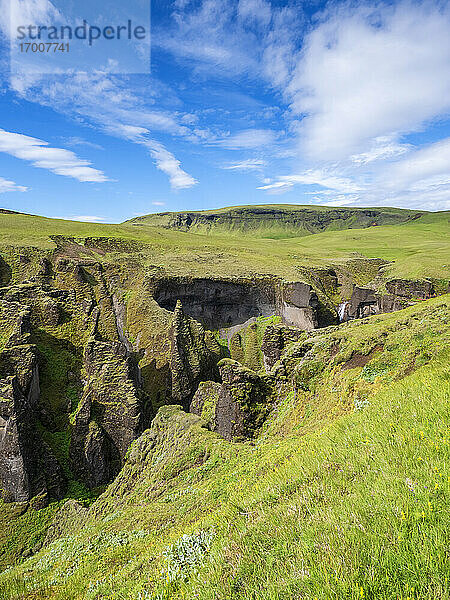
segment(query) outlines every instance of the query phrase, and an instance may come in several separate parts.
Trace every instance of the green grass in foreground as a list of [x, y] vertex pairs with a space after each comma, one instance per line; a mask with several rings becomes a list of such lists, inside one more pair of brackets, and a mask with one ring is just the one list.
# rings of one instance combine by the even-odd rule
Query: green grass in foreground
[[[382, 315], [328, 332], [317, 341], [319, 350], [339, 339], [343, 354], [328, 364], [308, 392], [286, 393], [255, 444], [230, 444], [203, 428], [200, 421], [174, 407], [165, 407], [159, 418], [159, 445], [143, 457], [136, 455], [102, 497], [93, 506], [94, 514], [83, 529], [70, 533], [14, 569], [0, 575], [0, 598], [7, 600], [76, 600], [111, 599], [290, 600], [295, 599], [448, 600], [449, 520], [448, 424], [450, 392], [448, 314], [449, 299], [444, 296], [390, 315]], [[364, 368], [341, 369], [353, 351], [367, 352], [382, 339], [384, 346]], [[358, 389], [364, 391], [366, 401], [355, 411], [353, 405]], [[413, 365], [418, 369], [405, 377], [405, 367]]]

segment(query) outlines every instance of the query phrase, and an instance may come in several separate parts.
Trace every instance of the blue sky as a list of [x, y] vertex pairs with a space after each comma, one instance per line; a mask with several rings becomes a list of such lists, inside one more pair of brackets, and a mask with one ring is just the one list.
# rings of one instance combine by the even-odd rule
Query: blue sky
[[10, 41], [18, 22], [49, 23], [87, 19], [104, 25], [113, 14], [116, 23], [132, 18], [144, 22], [150, 5], [142, 0], [128, 2], [125, 9], [118, 0], [74, 3], [68, 0], [0, 0], [0, 206], [41, 215], [112, 223], [150, 212], [205, 209], [238, 204], [290, 203], [335, 206], [393, 206], [441, 210], [450, 209], [450, 6], [449, 2], [339, 2], [244, 0], [155, 0], [151, 7], [151, 71], [145, 61], [149, 56], [149, 46], [129, 45], [123, 53], [123, 65], [108, 44], [91, 47], [81, 63], [69, 63], [64, 73], [55, 73], [67, 57], [60, 56], [46, 74], [36, 69], [33, 55], [10, 65]]

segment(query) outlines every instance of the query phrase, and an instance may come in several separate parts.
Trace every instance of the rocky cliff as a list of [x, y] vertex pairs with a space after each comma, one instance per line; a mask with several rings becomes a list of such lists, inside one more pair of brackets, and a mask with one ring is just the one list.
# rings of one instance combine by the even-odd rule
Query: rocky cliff
[[38, 364], [36, 348], [30, 341], [30, 310], [25, 306], [17, 302], [0, 300], [1, 346], [0, 361], [0, 484], [1, 494], [4, 500], [17, 502], [26, 501], [36, 496], [40, 498], [40, 505], [45, 505], [50, 498], [60, 498], [65, 490], [65, 482], [61, 467], [50, 449], [42, 439], [38, 431], [40, 390]]

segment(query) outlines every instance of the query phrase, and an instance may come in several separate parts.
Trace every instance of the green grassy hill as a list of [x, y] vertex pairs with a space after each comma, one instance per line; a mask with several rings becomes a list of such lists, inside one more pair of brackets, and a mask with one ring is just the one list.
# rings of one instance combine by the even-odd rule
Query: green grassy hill
[[[289, 235], [280, 235], [280, 239], [272, 239], [266, 235], [273, 223], [259, 220], [257, 229], [250, 232], [245, 228], [236, 235], [230, 236], [228, 229], [219, 227], [205, 231], [189, 230], [188, 232], [166, 227], [168, 215], [152, 215], [118, 225], [91, 224], [17, 214], [0, 214], [0, 251], [23, 246], [34, 247], [51, 251], [57, 247], [53, 236], [71, 237], [83, 244], [90, 237], [142, 243], [139, 254], [133, 253], [144, 264], [163, 268], [174, 274], [237, 276], [269, 273], [288, 278], [299, 278], [299, 267], [321, 267], [333, 264], [342, 264], [356, 256], [394, 261], [386, 270], [386, 276], [445, 279], [450, 273], [450, 212], [424, 213], [417, 220], [411, 217], [420, 213], [395, 209], [377, 209], [386, 212], [390, 224], [360, 228], [352, 221], [350, 229], [332, 230], [337, 224], [332, 219], [327, 230], [313, 235], [306, 235], [295, 226], [287, 224]], [[115, 243], [106, 241], [101, 255], [96, 254], [103, 260], [128, 256], [126, 246], [120, 251]], [[322, 208], [312, 211], [330, 216], [336, 211]], [[268, 207], [251, 207], [253, 211]], [[303, 208], [297, 208], [295, 212], [302, 214]], [[288, 215], [295, 213], [289, 206]], [[291, 237], [296, 232], [299, 237]]]
[[238, 235], [242, 234], [265, 238], [275, 239], [304, 236], [320, 232], [398, 224], [421, 218], [426, 212], [389, 208], [328, 208], [317, 206], [279, 205], [265, 205], [263, 206], [242, 206], [203, 211], [155, 214], [137, 217], [127, 222], [136, 226], [147, 225], [192, 232], [217, 234], [222, 233]]

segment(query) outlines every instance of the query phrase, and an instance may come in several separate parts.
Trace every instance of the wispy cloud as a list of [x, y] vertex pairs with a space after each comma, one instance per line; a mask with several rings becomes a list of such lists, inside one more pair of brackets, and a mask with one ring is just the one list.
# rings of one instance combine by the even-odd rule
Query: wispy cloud
[[371, 148], [367, 151], [350, 157], [351, 161], [357, 164], [364, 165], [376, 161], [390, 159], [405, 154], [413, 148], [411, 144], [401, 144], [395, 141], [395, 136], [382, 136], [375, 139]]
[[[450, 4], [438, 0], [400, 1], [396, 3], [332, 3], [308, 22], [300, 2], [276, 3], [265, 0], [175, 0], [170, 3], [172, 20], [154, 26], [153, 46], [170, 53], [175, 62], [183, 65], [183, 76], [166, 84], [157, 78], [121, 79], [105, 70], [43, 79], [28, 73], [12, 80], [12, 88], [23, 98], [50, 107], [97, 130], [142, 146], [176, 191], [192, 187], [198, 180], [182, 165], [186, 142], [196, 145], [195, 153], [207, 162], [212, 152], [213, 164], [227, 171], [270, 174], [258, 188], [269, 193], [282, 193], [298, 189], [324, 205], [392, 204], [444, 208], [450, 196], [447, 141], [423, 148], [423, 143], [405, 136], [425, 128], [450, 114]], [[29, 0], [35, 11], [49, 10], [48, 0]], [[187, 102], [202, 95], [195, 106], [183, 106], [183, 89], [188, 89]], [[247, 102], [233, 100], [233, 95], [247, 98]], [[209, 97], [222, 103], [219, 111]], [[76, 137], [69, 145], [81, 146]], [[223, 156], [228, 151], [232, 153], [232, 161]]]
[[70, 177], [82, 182], [102, 182], [109, 181], [103, 172], [92, 167], [89, 161], [81, 159], [71, 151], [65, 149], [50, 147], [48, 143], [42, 140], [22, 134], [6, 131], [0, 128], [0, 152], [5, 152], [17, 158], [31, 162], [36, 167], [48, 170], [59, 175]]
[[274, 131], [266, 129], [248, 129], [230, 135], [222, 139], [217, 140], [214, 143], [228, 149], [248, 149], [261, 148], [271, 144], [276, 140], [277, 135]]
[[193, 186], [197, 183], [196, 179], [182, 169], [180, 161], [160, 143], [150, 137], [150, 132], [147, 128], [125, 125], [115, 125], [110, 131], [116, 131], [123, 137], [141, 145], [147, 148], [150, 154], [154, 160], [157, 168], [163, 172], [169, 177], [170, 183], [173, 189], [178, 190], [189, 188]]
[[104, 150], [104, 148], [100, 145], [76, 136], [74, 137], [65, 138], [64, 141], [67, 145], [73, 147], [82, 146], [90, 148], [97, 150]]
[[10, 192], [14, 191], [25, 192], [29, 190], [29, 188], [25, 186], [17, 185], [14, 181], [8, 180], [2, 177], [0, 177], [0, 193]]
[[26, 0], [25, 2], [21, 0], [0, 0], [0, 27], [6, 36], [11, 36], [11, 33], [16, 31], [18, 25], [33, 25], [47, 23], [54, 23], [61, 20], [61, 15], [57, 8], [48, 0]]
[[201, 129], [197, 134], [186, 126], [179, 123], [175, 116], [161, 110], [147, 108], [136, 91], [132, 92], [120, 78], [111, 75], [107, 72], [96, 71], [93, 75], [81, 72], [62, 78], [41, 78], [30, 75], [28, 82], [21, 78], [12, 80], [13, 85], [19, 94], [29, 100], [50, 106], [61, 112], [86, 121], [106, 133], [146, 147], [154, 161], [157, 168], [168, 175], [172, 188], [179, 190], [196, 185], [197, 180], [182, 169], [180, 161], [161, 143], [154, 139], [155, 132], [164, 132], [176, 136], [184, 137], [192, 141], [200, 139]]
[[257, 189], [269, 191], [278, 191], [276, 192], [286, 191], [296, 185], [302, 184], [305, 185], [316, 185], [325, 188], [343, 193], [353, 193], [361, 191], [361, 187], [353, 181], [347, 178], [342, 177], [324, 170], [308, 170], [303, 173], [277, 177], [276, 181], [258, 187]]
[[161, 201], [154, 201], [153, 200], [152, 205], [157, 206], [165, 206], [166, 203]]
[[100, 223], [105, 222], [105, 218], [97, 216], [89, 215], [71, 215], [73, 216], [61, 217], [51, 217], [57, 219], [76, 221], [91, 223]]
[[246, 159], [248, 160], [243, 160], [236, 163], [233, 163], [222, 165], [222, 169], [226, 170], [243, 171], [243, 172], [250, 171], [262, 171], [267, 164], [266, 160], [258, 159]]
[[[382, 177], [387, 181], [389, 186], [399, 188], [404, 188], [408, 189], [415, 188], [420, 184], [419, 188], [424, 189], [427, 182], [431, 182], [431, 186], [435, 187], [437, 181], [448, 184], [450, 177], [450, 138], [445, 139], [417, 150], [411, 153], [405, 158], [394, 163], [388, 167]], [[386, 179], [386, 173], [390, 175]]]

